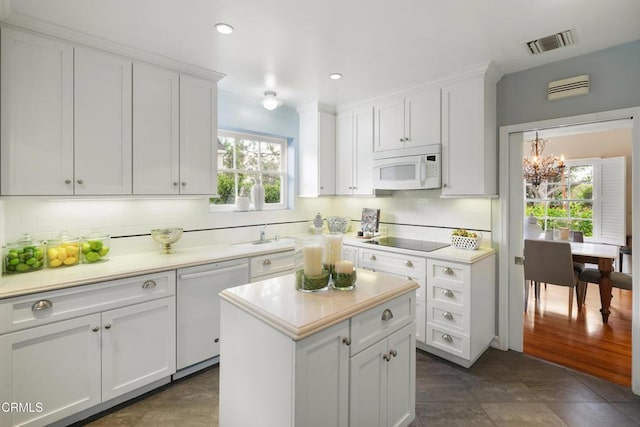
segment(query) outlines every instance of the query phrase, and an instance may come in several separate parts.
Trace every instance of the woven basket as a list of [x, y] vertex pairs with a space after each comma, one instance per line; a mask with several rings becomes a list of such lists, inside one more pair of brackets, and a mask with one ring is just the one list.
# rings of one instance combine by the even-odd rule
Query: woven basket
[[480, 243], [482, 238], [480, 235], [476, 238], [453, 235], [451, 237], [451, 243], [454, 247], [462, 249], [472, 250], [476, 250], [480, 247]]

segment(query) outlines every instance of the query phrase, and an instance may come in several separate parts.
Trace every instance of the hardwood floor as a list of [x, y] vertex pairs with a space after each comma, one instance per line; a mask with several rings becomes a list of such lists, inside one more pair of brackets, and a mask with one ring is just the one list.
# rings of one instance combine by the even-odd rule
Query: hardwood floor
[[599, 288], [594, 284], [589, 284], [585, 306], [578, 312], [574, 294], [571, 311], [568, 306], [569, 288], [561, 286], [548, 285], [546, 290], [543, 286], [540, 292], [540, 300], [536, 302], [532, 286], [527, 311], [524, 315], [524, 353], [611, 381], [629, 387], [631, 383], [631, 343], [632, 297], [631, 292], [614, 288], [612, 293], [611, 312], [608, 323], [604, 325], [599, 311], [600, 307]]

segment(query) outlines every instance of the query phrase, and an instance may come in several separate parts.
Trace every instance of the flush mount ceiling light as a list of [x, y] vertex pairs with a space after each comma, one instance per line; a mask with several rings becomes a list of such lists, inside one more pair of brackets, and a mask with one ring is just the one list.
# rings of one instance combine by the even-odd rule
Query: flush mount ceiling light
[[273, 110], [279, 106], [280, 104], [276, 97], [276, 93], [273, 91], [265, 91], [264, 94], [265, 95], [262, 102], [263, 107], [268, 110]]
[[231, 34], [234, 30], [234, 29], [231, 25], [224, 23], [218, 23], [214, 25], [215, 29], [220, 33], [226, 35]]
[[329, 75], [330, 79], [337, 80], [343, 77], [341, 73], [333, 73]]

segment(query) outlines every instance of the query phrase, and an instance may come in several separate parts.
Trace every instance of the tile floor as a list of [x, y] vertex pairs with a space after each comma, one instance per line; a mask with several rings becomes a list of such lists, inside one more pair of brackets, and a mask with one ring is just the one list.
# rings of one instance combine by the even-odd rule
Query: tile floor
[[[506, 352], [490, 349], [468, 370], [419, 351], [417, 357], [416, 406], [416, 419], [411, 425], [416, 427], [429, 426], [581, 426], [616, 427], [640, 425], [640, 396], [635, 396], [629, 389], [512, 351]], [[94, 426], [218, 426], [218, 367], [216, 366], [148, 394], [131, 403], [78, 424]]]

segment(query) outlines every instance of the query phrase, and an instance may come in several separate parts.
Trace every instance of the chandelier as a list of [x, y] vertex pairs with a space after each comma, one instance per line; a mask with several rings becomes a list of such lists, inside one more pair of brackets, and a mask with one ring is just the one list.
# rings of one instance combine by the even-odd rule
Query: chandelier
[[526, 182], [530, 183], [537, 187], [543, 181], [553, 180], [561, 175], [565, 167], [563, 157], [559, 158], [553, 155], [543, 156], [542, 154], [546, 144], [547, 140], [539, 139], [537, 131], [535, 139], [531, 141], [531, 152], [529, 157], [525, 157], [523, 161], [523, 176]]

